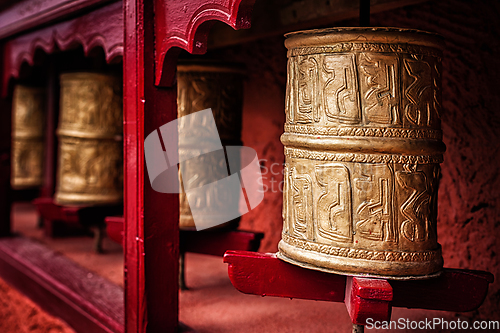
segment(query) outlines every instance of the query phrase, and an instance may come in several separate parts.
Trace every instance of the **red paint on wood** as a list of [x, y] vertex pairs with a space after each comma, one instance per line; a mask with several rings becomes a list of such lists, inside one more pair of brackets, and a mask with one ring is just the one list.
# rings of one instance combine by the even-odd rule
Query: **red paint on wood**
[[[10, 184], [11, 172], [11, 104], [11, 100], [0, 96], [0, 110], [4, 111], [0, 113], [0, 237], [10, 236], [11, 230], [11, 223], [10, 218], [11, 210], [11, 206], [13, 198], [13, 191]], [[4, 56], [3, 52], [3, 48], [0, 44], [0, 61], [2, 61]], [[0, 82], [0, 90], [6, 88], [2, 86], [2, 82]]]
[[[99, 226], [103, 225], [106, 216], [122, 213], [122, 207], [118, 205], [108, 206], [64, 206], [55, 203], [52, 198], [42, 198], [44, 197], [33, 200], [33, 202], [37, 208], [39, 214], [44, 220], [44, 228], [47, 236], [53, 236], [57, 233], [60, 233], [56, 230], [55, 222], [63, 222], [66, 224], [71, 224], [84, 227], [95, 226]], [[64, 234], [64, 229], [62, 233]]]
[[69, 223], [78, 223], [78, 211], [81, 207], [66, 207], [55, 204], [52, 198], [38, 198], [33, 201], [33, 203], [37, 208], [38, 212], [42, 218], [53, 221], [63, 221]]
[[[243, 27], [248, 20], [253, 0], [240, 1], [222, 2], [194, 0], [180, 2], [176, 1], [158, 0], [152, 2], [137, 0], [125, 0], [124, 5], [125, 29], [124, 38], [124, 142], [125, 248], [125, 255], [126, 330], [132, 332], [175, 332], [178, 325], [178, 257], [179, 253], [178, 206], [178, 196], [158, 193], [152, 189], [144, 171], [144, 137], [162, 125], [177, 118], [176, 88], [162, 89], [155, 87], [155, 81], [172, 84], [176, 65], [175, 56], [166, 56], [167, 52], [172, 46], [178, 46], [192, 52], [188, 45], [194, 45], [200, 24], [206, 20], [218, 18], [203, 16], [205, 12], [224, 12], [231, 13], [231, 19], [226, 18], [225, 22], [234, 23], [234, 27]], [[165, 145], [177, 146], [176, 140], [163, 140]], [[192, 15], [187, 15], [179, 5], [186, 6]], [[184, 41], [176, 45], [172, 42], [178, 37]], [[162, 74], [167, 72], [171, 74], [169, 79], [164, 78]], [[236, 22], [238, 17], [245, 17], [241, 24]], [[203, 35], [207, 32], [202, 29], [199, 34]], [[155, 54], [155, 47], [162, 52]], [[174, 8], [180, 8], [181, 12], [175, 12]]]
[[57, 153], [57, 140], [55, 135], [59, 111], [59, 78], [55, 68], [55, 64], [51, 61], [49, 65], [48, 75], [46, 83], [46, 110], [44, 148], [44, 165], [43, 184], [40, 193], [41, 197], [48, 198], [52, 197], [55, 190], [56, 168], [57, 163], [56, 159]]
[[371, 299], [389, 301], [393, 300], [393, 290], [391, 286], [387, 281], [388, 280], [380, 279], [354, 277], [352, 283], [352, 287], [356, 295], [362, 298], [367, 299]]
[[202, 54], [206, 52], [207, 46], [207, 37], [214, 20], [222, 21], [235, 29], [244, 29], [250, 27], [251, 12], [255, 0], [187, 0], [183, 1], [155, 0], [155, 27], [156, 41], [155, 45], [156, 53], [155, 62], [156, 66], [155, 77], [156, 85], [168, 86], [172, 84], [174, 77], [172, 69], [169, 65], [172, 58], [167, 55], [174, 46], [194, 54]]
[[224, 262], [229, 264], [228, 273], [231, 281], [234, 287], [243, 293], [259, 295], [319, 300], [337, 302], [343, 302], [346, 279], [345, 276], [330, 274], [301, 268], [287, 263], [277, 258], [275, 254], [240, 251], [227, 251], [223, 258]]
[[[230, 230], [213, 230], [201, 231], [191, 230], [180, 230], [180, 252], [188, 252], [212, 255], [217, 256], [223, 256], [226, 251], [230, 250], [253, 251], [257, 251], [260, 245], [260, 242], [264, 235], [259, 233], [238, 230], [234, 231]], [[105, 217], [105, 222], [107, 225], [107, 233], [108, 237], [119, 244], [123, 244], [123, 238], [124, 218], [119, 216]]]
[[347, 288], [346, 277], [303, 268], [286, 263], [278, 259], [275, 254], [268, 254], [240, 251], [227, 251], [224, 257], [224, 262], [229, 264], [228, 273], [231, 281], [235, 288], [244, 293], [265, 296], [271, 296], [340, 302], [346, 301], [346, 305], [354, 323], [364, 324], [367, 317], [386, 321], [390, 316], [390, 306], [441, 310], [462, 312], [474, 310], [480, 306], [486, 296], [489, 284], [493, 282], [493, 275], [487, 272], [450, 269], [444, 269], [439, 277], [427, 280], [405, 281], [347, 277]]
[[345, 291], [345, 297], [344, 301], [349, 315], [353, 324], [365, 325], [368, 318], [378, 321], [386, 321], [390, 320], [391, 312], [392, 289], [390, 285], [386, 280], [354, 277], [348, 276]]
[[73, 48], [78, 45], [82, 45], [86, 55], [94, 48], [99, 46], [104, 50], [106, 61], [110, 62], [119, 56], [123, 56], [123, 11], [121, 2], [117, 2], [89, 13], [80, 17], [45, 28], [17, 37], [6, 42], [4, 47], [3, 78], [3, 95], [7, 95], [7, 84], [10, 77], [17, 78], [23, 61], [30, 65], [34, 65], [34, 55], [36, 50], [40, 49], [47, 53], [53, 53], [56, 49], [65, 50]]
[[476, 310], [483, 303], [488, 291], [489, 285], [494, 279], [493, 274], [483, 271], [455, 269], [444, 269], [442, 273], [439, 277], [433, 279], [417, 281], [389, 281], [394, 291], [393, 306], [402, 307], [452, 311], [463, 312]]
[[124, 226], [124, 219], [125, 218], [121, 217], [110, 216], [105, 218], [105, 222], [107, 226], [106, 229], [106, 233], [109, 238], [115, 242], [123, 246]]
[[139, 0], [127, 0], [123, 2], [124, 8], [124, 41], [123, 68], [124, 92], [123, 115], [124, 123], [123, 127], [124, 135], [124, 216], [125, 220], [124, 239], [125, 300], [126, 332], [135, 332], [142, 333], [146, 332], [146, 308], [144, 262], [144, 228], [143, 169], [144, 163], [143, 159], [144, 121], [144, 51], [144, 14], [143, 2]]

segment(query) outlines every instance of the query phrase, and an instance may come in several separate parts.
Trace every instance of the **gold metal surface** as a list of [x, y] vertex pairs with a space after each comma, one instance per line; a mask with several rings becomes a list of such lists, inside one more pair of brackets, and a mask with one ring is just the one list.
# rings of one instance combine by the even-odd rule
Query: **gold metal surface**
[[284, 175], [283, 230], [278, 256], [285, 261], [308, 268], [342, 274], [376, 276], [397, 279], [423, 278], [437, 274], [442, 268], [441, 248], [437, 241], [437, 194], [441, 162], [445, 148], [440, 127], [441, 97], [441, 38], [436, 35], [419, 31], [390, 28], [339, 28], [288, 33], [285, 45], [288, 50], [288, 70], [285, 131], [281, 138], [286, 158]]
[[[219, 63], [199, 62], [197, 63], [186, 63], [178, 65], [177, 69], [178, 103], [178, 117], [185, 116], [211, 107], [219, 135], [223, 146], [230, 145], [241, 145], [241, 140], [243, 85], [243, 77], [244, 73], [240, 67], [224, 65]], [[222, 179], [228, 175], [213, 173], [219, 172], [222, 168], [214, 168], [208, 171], [195, 162], [188, 161], [182, 167], [191, 175], [195, 175], [196, 180], [189, 183], [195, 187], [204, 185], [205, 174], [210, 173], [210, 179]], [[204, 143], [203, 133], [190, 133], [188, 137], [179, 138], [179, 156], [195, 156], [200, 155], [199, 151]], [[194, 222], [186, 195], [181, 188], [180, 201], [180, 228], [187, 229], [195, 227]], [[217, 202], [210, 198], [199, 198], [205, 202], [210, 202], [205, 207], [206, 212], [205, 219], [219, 221], [220, 212], [225, 210], [232, 203], [226, 202]], [[224, 156], [211, 154], [201, 158], [212, 158], [211, 165], [226, 163]], [[238, 227], [239, 218], [220, 226]], [[228, 200], [239, 201], [239, 197], [228, 196]], [[179, 175], [182, 183], [182, 177]]]
[[44, 116], [45, 102], [45, 92], [43, 88], [39, 88], [16, 85], [14, 89], [13, 98], [12, 133], [12, 155], [11, 186], [15, 189], [19, 189], [42, 186], [43, 182], [43, 165], [44, 151], [43, 134], [45, 118]]
[[61, 204], [80, 205], [93, 205], [117, 203], [122, 200], [123, 179], [122, 168], [122, 83], [120, 78], [114, 76], [95, 73], [67, 73], [61, 75], [61, 97], [59, 126], [57, 132], [59, 140], [59, 148], [57, 182], [55, 201]]

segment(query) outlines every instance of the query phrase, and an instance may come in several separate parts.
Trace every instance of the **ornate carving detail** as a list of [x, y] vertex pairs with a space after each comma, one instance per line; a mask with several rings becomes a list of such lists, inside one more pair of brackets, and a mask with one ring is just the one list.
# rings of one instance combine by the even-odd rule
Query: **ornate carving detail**
[[393, 204], [391, 199], [395, 197], [394, 188], [394, 173], [392, 164], [358, 164], [357, 177], [354, 181], [355, 192], [354, 199], [354, 207], [356, 207], [356, 230], [359, 236], [368, 239], [389, 242], [398, 242], [397, 220], [393, 212]]
[[285, 156], [293, 158], [297, 158], [324, 161], [352, 162], [363, 163], [389, 163], [412, 164], [421, 164], [442, 163], [443, 159], [442, 155], [412, 155], [390, 154], [374, 154], [352, 153], [339, 153], [319, 151], [313, 151], [305, 149], [295, 148], [285, 148]]
[[17, 85], [14, 89], [13, 99], [12, 132], [12, 160], [11, 183], [12, 187], [17, 189], [40, 186], [43, 184], [43, 160], [44, 156], [43, 141], [43, 133], [45, 118], [44, 112], [45, 106], [45, 91], [41, 88], [36, 88]]
[[401, 213], [404, 215], [405, 219], [402, 223], [401, 230], [403, 236], [410, 241], [414, 242], [418, 242], [427, 240], [431, 234], [433, 213], [431, 211], [433, 208], [431, 204], [431, 199], [434, 194], [430, 190], [429, 182], [425, 173], [421, 171], [417, 171], [413, 166], [405, 165], [404, 170], [396, 172], [396, 179], [401, 187], [410, 192], [409, 197], [402, 204], [400, 208]]
[[[74, 48], [75, 44], [79, 44], [83, 46], [84, 53], [87, 55], [90, 51], [96, 47], [101, 47], [104, 51], [107, 62], [111, 62], [118, 57], [123, 55], [123, 11], [121, 2], [118, 2], [96, 10], [80, 17], [64, 22], [17, 37], [6, 42], [5, 47], [5, 68], [9, 69], [4, 72], [3, 76], [4, 88], [3, 94], [6, 94], [6, 84], [10, 77], [18, 78], [19, 71], [23, 62], [33, 65], [33, 60], [36, 49], [40, 49], [47, 53], [52, 53], [55, 49], [62, 50], [66, 50]], [[106, 22], [106, 24], [96, 24], [96, 22]]]
[[389, 53], [403, 53], [424, 55], [441, 58], [442, 56], [442, 51], [436, 48], [407, 44], [397, 44], [375, 43], [339, 43], [335, 45], [311, 47], [299, 47], [289, 50], [287, 54], [290, 57], [318, 54], [341, 53], [356, 52], [366, 52]]
[[285, 123], [284, 128], [285, 132], [300, 134], [306, 134], [314, 136], [348, 136], [371, 137], [403, 138], [414, 139], [421, 139], [442, 140], [442, 131], [433, 129], [415, 129], [395, 128], [363, 127], [329, 127], [291, 124]]
[[293, 234], [302, 236], [302, 238], [313, 238], [313, 223], [312, 218], [313, 216], [312, 180], [310, 176], [306, 174], [298, 174], [295, 168], [291, 168], [290, 183], [289, 185], [291, 190], [292, 204], [290, 231]]
[[317, 202], [317, 222], [311, 224], [317, 224], [318, 230], [318, 235], [324, 238], [336, 241], [345, 242], [352, 242], [352, 206], [351, 201], [352, 196], [350, 174], [349, 169], [345, 166], [341, 164], [326, 164], [315, 166], [315, 174], [321, 193]]
[[[291, 262], [333, 271], [356, 274], [368, 272], [385, 276], [421, 276], [435, 273], [442, 265], [436, 229], [437, 207], [436, 201], [439, 166], [443, 159], [444, 145], [441, 140], [440, 119], [440, 51], [435, 37], [413, 32], [374, 28], [366, 29], [357, 28], [328, 34], [329, 29], [291, 34], [285, 44], [289, 50], [285, 132], [281, 137], [286, 158], [285, 178], [283, 243], [279, 247], [280, 255]], [[362, 262], [353, 259], [409, 263], [402, 266]], [[350, 260], [331, 259], [327, 256], [346, 258]]]
[[59, 204], [103, 204], [120, 202], [122, 195], [122, 111], [121, 80], [113, 76], [94, 73], [71, 73], [61, 75], [61, 108], [58, 132], [59, 144], [58, 180], [55, 199]]
[[209, 0], [201, 1], [197, 0], [177, 1], [160, 0], [155, 2], [155, 34], [156, 38], [155, 49], [155, 82], [157, 85], [164, 84], [170, 84], [170, 80], [174, 78], [163, 77], [164, 64], [167, 58], [167, 54], [172, 47], [177, 47], [194, 54], [202, 54], [206, 52], [207, 44], [207, 36], [212, 23], [216, 20], [221, 21], [229, 25], [235, 29], [243, 29], [250, 28], [250, 23], [252, 8], [255, 0]]
[[322, 244], [297, 238], [284, 233], [282, 235], [282, 240], [287, 244], [306, 250], [334, 256], [349, 258], [381, 261], [402, 262], [425, 262], [435, 260], [441, 258], [441, 251], [439, 250], [416, 252], [405, 252], [383, 251], [375, 251], [360, 249], [342, 247]]

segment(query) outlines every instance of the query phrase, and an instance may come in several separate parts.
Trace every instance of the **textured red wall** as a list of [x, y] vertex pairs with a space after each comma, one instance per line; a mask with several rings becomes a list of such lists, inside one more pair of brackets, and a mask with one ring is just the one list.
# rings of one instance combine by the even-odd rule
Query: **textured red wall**
[[500, 3], [496, 1], [448, 1], [431, 1], [431, 2], [373, 16], [372, 25], [406, 27], [436, 32], [442, 35], [446, 41], [443, 63], [443, 105], [442, 124], [444, 140], [447, 150], [442, 168], [442, 178], [439, 191], [438, 238], [442, 246], [445, 266], [491, 271], [497, 280], [491, 286], [486, 301], [479, 311], [480, 318], [500, 320], [500, 262], [498, 241], [500, 237], [500, 179], [499, 175], [500, 159], [500, 96], [498, 91], [500, 72]]
[[[386, 26], [405, 27], [437, 32], [446, 39], [443, 63], [443, 105], [442, 124], [447, 150], [442, 168], [442, 178], [439, 193], [438, 237], [442, 247], [446, 267], [486, 270], [492, 272], [497, 280], [491, 287], [484, 305], [476, 312], [468, 315], [476, 318], [500, 320], [500, 276], [497, 238], [500, 238], [500, 179], [498, 175], [500, 164], [500, 99], [498, 80], [500, 76], [500, 3], [495, 1], [444, 1], [432, 1], [371, 16], [372, 26]], [[266, 232], [261, 251], [276, 251], [281, 232], [282, 222], [281, 216], [282, 194], [276, 187], [282, 180], [282, 173], [272, 174], [270, 167], [273, 163], [282, 164], [284, 160], [283, 151], [279, 138], [283, 131], [284, 117], [284, 101], [286, 78], [286, 51], [283, 45], [284, 38], [277, 37], [235, 47], [224, 53], [224, 58], [246, 62], [249, 76], [246, 86], [243, 126], [243, 143], [256, 149], [260, 159], [265, 160], [264, 183], [268, 188], [264, 201], [259, 207], [242, 218], [241, 228]], [[426, 316], [423, 311], [412, 311], [411, 317]], [[277, 164], [272, 171], [281, 171]], [[354, 21], [344, 23], [355, 25]], [[447, 317], [453, 314], [440, 314]]]

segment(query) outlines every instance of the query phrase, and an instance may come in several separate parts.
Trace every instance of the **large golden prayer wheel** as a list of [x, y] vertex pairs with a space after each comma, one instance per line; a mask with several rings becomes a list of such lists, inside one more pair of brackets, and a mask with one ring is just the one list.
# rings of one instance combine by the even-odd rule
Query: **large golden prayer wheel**
[[43, 186], [43, 171], [44, 147], [43, 134], [45, 120], [44, 116], [45, 104], [45, 90], [41, 88], [16, 85], [14, 89], [13, 97], [12, 132], [12, 152], [11, 175], [11, 186], [15, 189], [20, 189]]
[[[177, 66], [178, 106], [178, 117], [186, 116], [211, 107], [222, 145], [241, 145], [242, 110], [243, 96], [243, 85], [244, 71], [240, 66], [211, 62], [185, 62]], [[191, 156], [199, 156], [201, 151], [211, 144], [201, 133], [181, 133], [179, 140], [179, 155], [181, 160], [187, 160], [182, 164], [181, 168], [185, 174], [194, 175], [190, 181], [190, 185], [194, 187], [206, 185], [206, 180], [221, 179], [228, 176], [222, 172], [228, 168], [217, 167], [227, 163], [223, 154], [208, 154], [201, 157], [203, 159], [212, 159], [199, 164], [197, 159], [187, 159]], [[235, 207], [234, 202], [239, 202], [240, 197], [228, 195], [224, 202], [219, 202], [212, 197], [202, 198], [194, 201], [203, 202], [204, 218], [208, 221], [219, 221], [229, 207]], [[181, 187], [180, 202], [180, 228], [187, 229], [195, 227], [194, 221], [186, 194]], [[229, 227], [238, 227], [239, 218], [220, 226]], [[206, 169], [207, 164], [212, 164], [214, 168]], [[183, 177], [179, 174], [181, 182]]]
[[445, 148], [440, 127], [441, 97], [441, 63], [443, 42], [439, 36], [421, 31], [390, 28], [336, 28], [332, 29], [304, 31], [287, 34], [285, 44], [288, 50], [288, 72], [285, 131], [281, 138], [286, 158], [284, 177], [283, 230], [278, 256], [285, 261], [308, 268], [342, 274], [376, 276], [397, 279], [423, 278], [438, 274], [442, 267], [441, 248], [437, 241], [437, 196], [440, 168]]
[[99, 205], [117, 203], [122, 200], [123, 178], [122, 169], [122, 80], [117, 76], [94, 73], [67, 73], [60, 76], [61, 87], [60, 116], [57, 133], [59, 140], [59, 155], [55, 201], [60, 204], [73, 205]]

